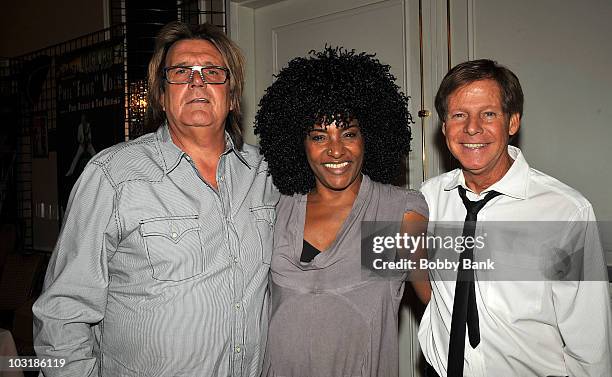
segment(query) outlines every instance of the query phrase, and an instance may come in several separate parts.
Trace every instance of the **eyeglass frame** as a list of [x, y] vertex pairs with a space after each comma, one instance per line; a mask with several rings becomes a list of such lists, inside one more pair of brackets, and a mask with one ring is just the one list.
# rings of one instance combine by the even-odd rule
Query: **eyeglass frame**
[[[179, 65], [175, 66], [169, 66], [163, 68], [164, 79], [170, 84], [178, 85], [187, 84], [191, 84], [194, 79], [194, 72], [198, 71], [201, 79], [204, 83], [212, 85], [221, 85], [226, 83], [230, 76], [230, 72], [228, 68], [221, 66], [210, 65], [204, 66], [196, 65], [190, 66]], [[189, 77], [189, 81], [185, 82], [173, 82], [169, 80], [167, 75], [167, 71], [174, 68], [185, 68], [191, 69], [191, 73]], [[223, 70], [226, 74], [224, 82], [209, 82], [205, 80], [202, 70], [206, 68], [212, 68], [219, 69]]]

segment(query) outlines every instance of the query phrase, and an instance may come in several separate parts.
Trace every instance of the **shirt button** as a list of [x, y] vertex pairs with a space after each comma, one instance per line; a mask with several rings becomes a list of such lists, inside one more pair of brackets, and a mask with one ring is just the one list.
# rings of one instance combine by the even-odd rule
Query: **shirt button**
[[240, 310], [241, 306], [241, 304], [239, 303], [235, 303], [235, 308], [236, 310]]
[[235, 353], [240, 353], [241, 351], [241, 350], [240, 346], [236, 346], [235, 349]]
[[222, 176], [218, 179], [222, 182], [224, 181], [224, 176]]
[[171, 235], [172, 238], [175, 239], [179, 236], [178, 235], [176, 232], [173, 232]]
[[233, 260], [234, 260], [234, 263], [238, 263], [239, 261], [239, 259], [236, 255]]

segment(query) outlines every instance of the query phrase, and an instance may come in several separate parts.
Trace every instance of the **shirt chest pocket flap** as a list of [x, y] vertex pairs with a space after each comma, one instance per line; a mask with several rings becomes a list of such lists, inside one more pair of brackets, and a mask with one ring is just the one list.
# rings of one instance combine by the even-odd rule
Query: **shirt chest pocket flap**
[[273, 245], [273, 234], [276, 217], [275, 206], [271, 205], [263, 205], [259, 206], [251, 207], [250, 210], [254, 218], [257, 231], [261, 244], [262, 258], [262, 262], [270, 265]]
[[197, 215], [189, 216], [175, 216], [151, 218], [140, 221], [140, 228], [152, 272], [153, 279], [163, 281], [180, 281], [191, 278], [204, 272], [205, 267], [200, 235], [200, 228]]

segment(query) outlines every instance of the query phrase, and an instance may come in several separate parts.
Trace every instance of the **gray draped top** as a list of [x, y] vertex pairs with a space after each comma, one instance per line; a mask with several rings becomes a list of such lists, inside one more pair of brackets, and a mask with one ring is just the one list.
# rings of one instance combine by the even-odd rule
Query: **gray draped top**
[[360, 376], [398, 376], [398, 310], [403, 291], [403, 281], [397, 277], [393, 279], [364, 279], [361, 267], [361, 221], [401, 221], [405, 212], [413, 211], [428, 217], [428, 207], [422, 195], [417, 192], [374, 182], [364, 175], [357, 198], [331, 246], [308, 263], [299, 262], [302, 251], [307, 195], [282, 196], [278, 206], [271, 266], [271, 313], [263, 376], [311, 377]]

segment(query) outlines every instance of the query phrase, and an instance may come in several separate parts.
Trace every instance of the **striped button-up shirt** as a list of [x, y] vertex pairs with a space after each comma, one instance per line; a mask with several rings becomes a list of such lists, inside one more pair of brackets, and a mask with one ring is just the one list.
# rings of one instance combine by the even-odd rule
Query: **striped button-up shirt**
[[267, 329], [268, 294], [267, 287], [275, 213], [274, 208], [279, 196], [273, 186], [265, 163], [255, 147], [245, 145], [242, 151], [235, 149], [229, 137], [217, 169], [218, 190], [214, 189], [202, 179], [190, 157], [173, 144], [167, 126], [161, 126], [157, 132], [107, 149], [93, 158], [73, 188], [62, 230], [47, 270], [43, 293], [33, 306], [35, 346], [38, 357], [59, 357], [67, 360], [65, 367], [44, 369], [44, 376], [199, 376], [259, 376]]

